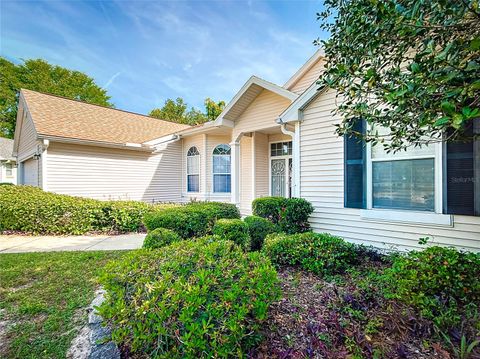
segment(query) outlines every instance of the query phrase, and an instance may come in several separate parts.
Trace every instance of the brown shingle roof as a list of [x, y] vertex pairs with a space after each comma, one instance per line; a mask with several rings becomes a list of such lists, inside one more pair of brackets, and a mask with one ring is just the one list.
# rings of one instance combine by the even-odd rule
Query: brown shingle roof
[[36, 131], [40, 135], [118, 144], [133, 143], [143, 143], [190, 127], [190, 126], [157, 119], [147, 116], [87, 103], [47, 94], [37, 92], [30, 90], [22, 89], [21, 92], [34, 123]]

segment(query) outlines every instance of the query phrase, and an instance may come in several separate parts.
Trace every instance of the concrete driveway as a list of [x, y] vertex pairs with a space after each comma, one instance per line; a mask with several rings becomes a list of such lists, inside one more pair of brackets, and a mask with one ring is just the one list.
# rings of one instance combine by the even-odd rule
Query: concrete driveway
[[28, 236], [6, 235], [0, 235], [0, 254], [5, 253], [45, 252], [50, 251], [84, 251], [107, 250], [127, 250], [141, 248], [146, 234], [132, 233], [112, 236], [104, 235], [64, 236]]

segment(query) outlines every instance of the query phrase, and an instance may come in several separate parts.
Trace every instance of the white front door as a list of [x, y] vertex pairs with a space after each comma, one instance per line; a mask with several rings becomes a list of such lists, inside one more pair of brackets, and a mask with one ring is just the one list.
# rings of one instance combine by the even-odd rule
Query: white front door
[[292, 193], [292, 142], [279, 142], [277, 143], [272, 143], [270, 147], [270, 196], [291, 197]]

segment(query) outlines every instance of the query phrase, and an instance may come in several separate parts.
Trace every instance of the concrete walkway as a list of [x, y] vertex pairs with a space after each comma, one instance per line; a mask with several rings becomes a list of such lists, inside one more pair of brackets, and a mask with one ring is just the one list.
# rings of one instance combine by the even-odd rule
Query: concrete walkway
[[127, 250], [141, 248], [146, 234], [133, 233], [129, 234], [110, 236], [106, 235], [64, 236], [28, 236], [6, 235], [0, 235], [0, 254], [7, 253], [42, 252], [53, 251], [84, 251], [107, 250]]

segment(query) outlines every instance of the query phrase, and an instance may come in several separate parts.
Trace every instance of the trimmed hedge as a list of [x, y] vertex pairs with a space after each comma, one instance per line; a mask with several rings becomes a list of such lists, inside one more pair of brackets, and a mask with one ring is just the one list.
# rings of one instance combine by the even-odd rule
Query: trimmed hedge
[[163, 247], [182, 240], [180, 236], [173, 231], [165, 228], [157, 228], [147, 233], [143, 243], [143, 248], [154, 249]]
[[236, 205], [231, 203], [217, 202], [212, 202], [192, 201], [185, 205], [188, 207], [198, 209], [204, 211], [209, 219], [212, 225], [213, 225], [216, 220], [221, 218], [234, 219], [239, 219], [241, 218], [239, 209]]
[[99, 309], [100, 313], [112, 326], [112, 339], [125, 346], [133, 355], [141, 357], [184, 358], [242, 357], [260, 340], [259, 331], [261, 323], [266, 319], [269, 305], [280, 297], [277, 275], [269, 260], [260, 253], [245, 253], [231, 241], [202, 239], [171, 244], [160, 251], [138, 251], [128, 254], [121, 260], [110, 264], [105, 270], [100, 282], [106, 290], [106, 299]]
[[184, 239], [195, 237], [201, 237], [211, 233], [213, 227], [216, 221], [221, 218], [236, 219], [240, 219], [240, 214], [238, 209], [234, 204], [217, 202], [191, 202], [186, 205], [163, 209], [149, 213], [144, 218], [144, 223], [148, 230], [152, 230], [156, 228], [165, 228], [173, 230]]
[[209, 220], [206, 213], [197, 208], [185, 206], [179, 206], [177, 207], [167, 208], [145, 214], [143, 221], [146, 227], [150, 231], [159, 228], [166, 228], [175, 232], [184, 239], [203, 236], [207, 234], [209, 225]]
[[215, 224], [213, 228], [213, 234], [222, 238], [228, 240], [232, 241], [240, 246], [245, 250], [250, 249], [250, 241], [249, 230], [247, 224], [240, 219], [219, 219]]
[[251, 241], [251, 250], [254, 251], [260, 250], [263, 246], [264, 241], [267, 235], [276, 231], [275, 226], [271, 222], [264, 218], [257, 216], [248, 216], [244, 218], [244, 222], [247, 224], [250, 237]]
[[421, 251], [413, 251], [406, 254], [392, 256], [393, 262], [392, 267], [387, 269], [384, 273], [383, 279], [386, 285], [386, 291], [387, 297], [398, 299], [419, 309], [423, 316], [432, 320], [442, 328], [458, 325], [460, 320], [459, 314], [462, 308], [475, 303], [480, 304], [480, 253], [463, 252], [456, 249], [434, 246]]
[[299, 266], [318, 275], [329, 276], [343, 273], [358, 261], [358, 257], [355, 245], [344, 241], [342, 238], [333, 236], [327, 233], [320, 234], [309, 232], [307, 233], [288, 235], [283, 233], [268, 235], [264, 244], [263, 251], [272, 261], [275, 265], [282, 265]]
[[300, 198], [267, 197], [266, 197], [265, 197], [255, 199], [252, 203], [253, 214], [267, 219], [274, 224], [279, 226], [280, 230], [286, 233], [290, 234], [307, 232], [311, 229], [308, 220], [314, 209], [311, 203], [304, 199]]
[[82, 234], [97, 231], [107, 232], [112, 231], [124, 232], [137, 231], [142, 228], [142, 219], [145, 213], [151, 210], [152, 206], [146, 203], [133, 201], [101, 201], [46, 192], [37, 187], [25, 186], [0, 186], [0, 231], [11, 230], [34, 234]]

